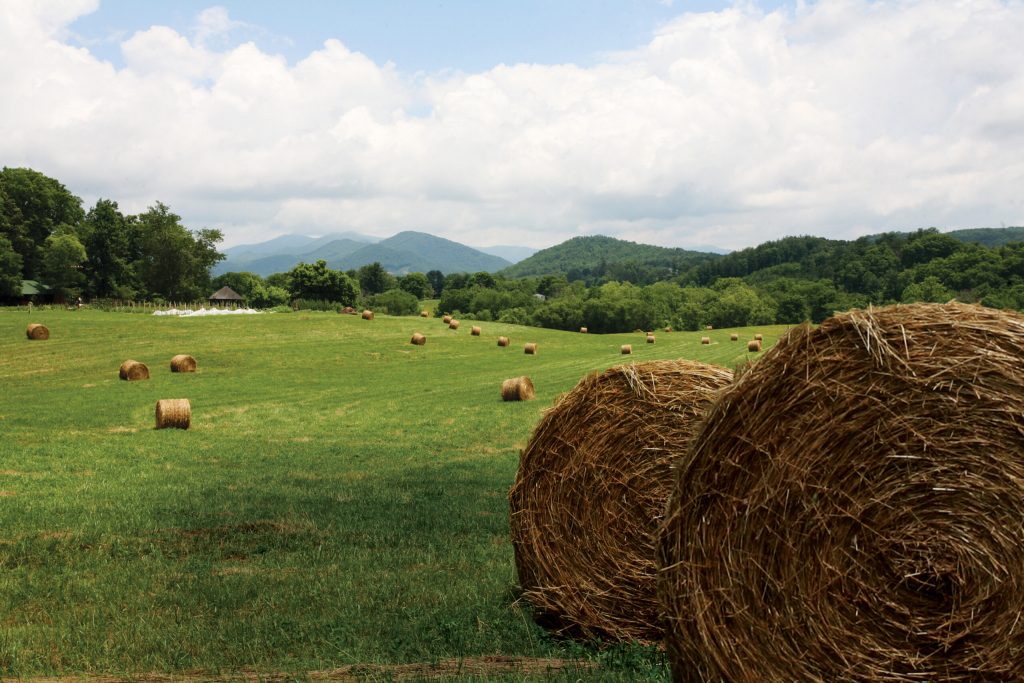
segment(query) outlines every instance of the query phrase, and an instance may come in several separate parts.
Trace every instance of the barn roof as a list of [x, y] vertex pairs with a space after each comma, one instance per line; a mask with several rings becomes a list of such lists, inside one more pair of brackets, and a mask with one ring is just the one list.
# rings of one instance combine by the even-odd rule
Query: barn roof
[[228, 286], [224, 286], [216, 292], [209, 296], [209, 300], [214, 301], [242, 301], [244, 298]]

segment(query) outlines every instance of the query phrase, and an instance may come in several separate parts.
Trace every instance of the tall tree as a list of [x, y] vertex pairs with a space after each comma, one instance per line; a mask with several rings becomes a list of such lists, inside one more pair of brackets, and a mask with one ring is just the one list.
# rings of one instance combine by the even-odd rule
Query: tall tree
[[27, 279], [35, 279], [41, 271], [42, 261], [42, 248], [46, 238], [60, 229], [73, 229], [78, 227], [84, 215], [79, 198], [72, 194], [58, 181], [32, 169], [4, 167], [0, 172], [0, 232], [3, 232], [23, 261], [23, 276]]
[[4, 235], [0, 233], [0, 297], [15, 297], [19, 295], [21, 290], [21, 277], [22, 261], [21, 257], [13, 248], [9, 239]]
[[141, 256], [138, 271], [148, 293], [167, 299], [190, 300], [204, 296], [210, 285], [209, 269], [224, 257], [216, 249], [216, 245], [223, 239], [220, 230], [203, 229], [194, 234], [181, 225], [179, 216], [170, 212], [169, 207], [158, 201], [152, 208], [137, 217]]
[[395, 278], [388, 273], [379, 262], [375, 262], [362, 266], [358, 271], [358, 279], [360, 287], [365, 294], [376, 294], [384, 292], [395, 287], [396, 283]]
[[133, 230], [134, 222], [127, 219], [119, 210], [117, 202], [100, 198], [86, 215], [79, 233], [87, 253], [87, 260], [85, 264], [86, 288], [91, 296], [133, 298], [138, 285], [132, 264], [140, 258], [136, 236]]
[[349, 306], [354, 305], [358, 293], [357, 286], [353, 280], [343, 272], [328, 268], [325, 260], [321, 259], [312, 264], [300, 263], [290, 271], [291, 293], [296, 298], [333, 301]]
[[47, 237], [42, 248], [42, 272], [47, 283], [55, 295], [69, 299], [79, 296], [85, 277], [82, 271], [82, 265], [87, 259], [86, 251], [76, 235], [69, 232], [60, 232]]

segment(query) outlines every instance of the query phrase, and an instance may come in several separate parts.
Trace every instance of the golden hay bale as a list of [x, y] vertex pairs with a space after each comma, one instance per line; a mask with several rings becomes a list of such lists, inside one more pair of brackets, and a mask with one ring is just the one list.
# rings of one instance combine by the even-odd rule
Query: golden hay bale
[[630, 355], [632, 352], [632, 344], [623, 344], [620, 348], [620, 353], [623, 355]]
[[649, 333], [646, 337], [646, 343], [650, 344], [654, 344], [656, 340], [654, 335]]
[[739, 339], [739, 335], [735, 333], [732, 333], [730, 336], [730, 340], [733, 341], [738, 341]]
[[709, 324], [710, 325], [706, 325], [706, 330], [713, 330], [713, 326]]
[[535, 390], [531, 379], [526, 376], [521, 376], [504, 380], [501, 389], [501, 396], [504, 401], [518, 401], [531, 400], [535, 398]]
[[188, 399], [162, 399], [157, 401], [156, 408], [156, 429], [173, 428], [188, 429], [190, 425], [191, 415], [191, 407]]
[[148, 368], [145, 364], [134, 360], [126, 360], [121, 365], [119, 369], [119, 378], [122, 380], [132, 381], [150, 379], [150, 374]]
[[662, 632], [656, 595], [655, 534], [673, 483], [671, 467], [693, 437], [717, 390], [731, 381], [729, 370], [693, 361], [660, 361], [624, 365], [587, 376], [543, 415], [521, 457], [518, 473], [510, 494], [510, 528], [520, 586], [541, 624], [572, 636], [657, 640]]
[[759, 333], [757, 334], [755, 334], [753, 338], [756, 340], [761, 341], [763, 340], [763, 335]]
[[710, 337], [702, 337], [701, 340], [701, 344], [704, 345], [710, 345], [711, 341]]
[[457, 330], [459, 328], [460, 324], [461, 323], [457, 320], [453, 319], [449, 321], [449, 328], [453, 330]]
[[339, 311], [339, 313], [346, 314], [354, 315], [357, 313], [356, 309], [350, 306], [345, 307]]
[[510, 343], [509, 337], [499, 336], [496, 344], [500, 347], [508, 347]]
[[754, 339], [749, 341], [747, 345], [747, 352], [760, 352], [762, 348], [762, 341]]
[[526, 343], [524, 346], [524, 353], [527, 355], [537, 355], [537, 343]]
[[170, 368], [172, 372], [185, 373], [195, 372], [197, 368], [197, 362], [192, 356], [184, 354], [179, 354], [174, 356], [173, 356], [170, 362]]
[[429, 311], [425, 310], [422, 310], [420, 313], [420, 317], [425, 317], [423, 318], [429, 317]]
[[480, 336], [481, 334], [481, 328], [478, 326], [472, 326], [471, 329], [471, 335], [474, 336]]
[[452, 316], [447, 314], [442, 317], [442, 322], [445, 324], [449, 324], [452, 320]]
[[674, 329], [670, 326], [666, 326], [664, 329], [664, 332], [669, 333], [671, 333], [673, 330]]
[[845, 681], [851, 683], [929, 681], [1024, 681], [1024, 631], [1019, 622], [1024, 606], [1024, 441], [1020, 436], [1024, 419], [1024, 317], [1016, 313], [953, 303], [908, 305], [844, 313], [813, 327], [796, 327], [721, 395], [687, 456], [680, 461], [659, 547], [661, 605], [668, 619], [667, 648], [676, 681]]
[[47, 327], [41, 324], [33, 323], [28, 325], [26, 332], [28, 340], [49, 340], [49, 331]]
[[588, 328], [586, 327], [581, 327], [579, 331], [581, 332], [579, 333], [584, 333], [584, 334], [588, 333]]
[[362, 311], [361, 318], [364, 320], [374, 320], [374, 315], [373, 311], [367, 309]]
[[422, 334], [417, 332], [412, 335], [411, 340], [411, 344], [420, 346], [425, 345], [426, 341], [426, 337]]

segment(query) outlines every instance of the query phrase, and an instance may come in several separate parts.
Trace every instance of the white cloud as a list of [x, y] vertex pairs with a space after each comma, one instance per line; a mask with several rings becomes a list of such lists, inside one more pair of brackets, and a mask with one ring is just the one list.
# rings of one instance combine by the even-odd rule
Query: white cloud
[[798, 232], [850, 237], [879, 229], [1024, 224], [1024, 62], [1016, 45], [1024, 30], [1024, 5], [1020, 1], [824, 0], [773, 13], [745, 5], [714, 13], [684, 13], [635, 50], [610, 56], [595, 66], [517, 64], [478, 73], [409, 78], [332, 40], [294, 65], [249, 43], [234, 45], [223, 39], [247, 27], [216, 6], [200, 14], [191, 38], [157, 25], [122, 42], [126, 67], [119, 70], [64, 42], [72, 19], [95, 8], [94, 2], [0, 4], [0, 59], [22, 66], [0, 73], [0, 89], [18, 96], [0, 98], [0, 157], [6, 165], [29, 165], [56, 177], [85, 198], [110, 197], [135, 211], [160, 198], [194, 226], [224, 227], [231, 243], [256, 241], [280, 232], [323, 232], [352, 229], [384, 236], [401, 229], [422, 229], [465, 242], [547, 245], [577, 234], [599, 232], [664, 244], [742, 246]]

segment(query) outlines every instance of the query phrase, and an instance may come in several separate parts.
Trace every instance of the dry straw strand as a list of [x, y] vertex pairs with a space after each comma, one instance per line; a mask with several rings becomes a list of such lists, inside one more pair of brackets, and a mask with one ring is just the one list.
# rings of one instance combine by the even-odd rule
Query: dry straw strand
[[500, 347], [508, 347], [510, 343], [509, 338], [504, 336], [499, 336], [497, 340], [497, 345]]
[[374, 320], [374, 312], [368, 309], [362, 311], [361, 318], [364, 320]]
[[195, 372], [197, 368], [197, 362], [192, 356], [184, 354], [179, 354], [174, 356], [173, 356], [170, 362], [170, 371], [178, 373], [188, 373]]
[[421, 346], [426, 344], [426, 336], [418, 332], [412, 335], [410, 343], [413, 345]]
[[481, 328], [478, 326], [472, 326], [471, 329], [471, 335], [474, 336], [480, 336], [481, 334]]
[[526, 376], [522, 376], [504, 380], [501, 389], [501, 396], [504, 401], [520, 401], [531, 400], [535, 398], [535, 389], [532, 380]]
[[526, 343], [524, 346], [524, 353], [527, 355], [537, 355], [537, 343]]
[[632, 352], [632, 348], [631, 344], [623, 344], [620, 348], [620, 353], [623, 355], [630, 355]]
[[188, 399], [162, 399], [157, 401], [155, 413], [156, 419], [156, 429], [172, 428], [185, 429], [189, 429], [191, 418], [191, 406]]
[[794, 328], [720, 396], [688, 454], [680, 461], [659, 544], [659, 594], [668, 625], [666, 644], [676, 681], [843, 681], [853, 683], [1024, 681], [1024, 632], [1019, 621], [1024, 609], [1024, 408], [1024, 317], [1016, 313], [953, 303], [908, 305], [844, 313], [812, 326]]
[[133, 360], [126, 360], [121, 365], [119, 369], [119, 378], [122, 380], [133, 381], [150, 379], [150, 374], [148, 368], [144, 363]]
[[697, 431], [699, 421], [712, 402], [716, 391], [732, 380], [730, 370], [686, 360], [628, 364], [585, 377], [544, 414], [521, 457], [516, 480], [510, 492], [510, 529], [520, 585], [539, 622], [566, 635], [624, 640], [656, 640], [662, 635], [656, 592], [655, 534], [673, 483], [671, 466]]
[[28, 325], [26, 332], [28, 340], [49, 340], [49, 331], [47, 327], [38, 323], [33, 323]]

